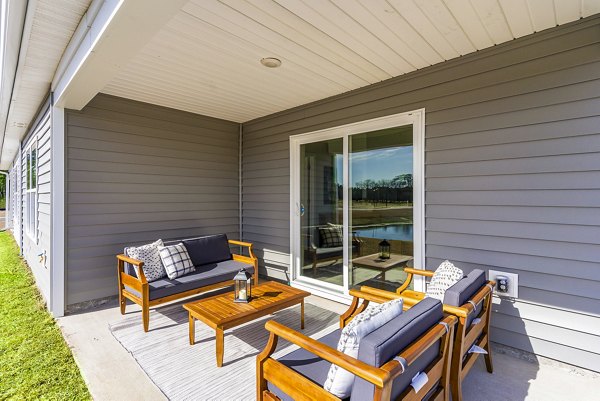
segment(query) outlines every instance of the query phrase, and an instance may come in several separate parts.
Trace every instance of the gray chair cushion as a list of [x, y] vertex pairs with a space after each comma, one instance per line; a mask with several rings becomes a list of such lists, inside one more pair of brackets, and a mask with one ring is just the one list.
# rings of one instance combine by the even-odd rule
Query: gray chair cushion
[[194, 266], [199, 266], [223, 261], [232, 259], [232, 257], [227, 237], [224, 233], [218, 235], [214, 235], [190, 239], [182, 240], [183, 243], [187, 249]]
[[479, 269], [475, 269], [462, 279], [447, 289], [444, 295], [444, 304], [456, 306], [461, 306], [467, 302], [486, 282], [485, 272]]
[[[443, 310], [441, 301], [431, 298], [426, 298], [402, 314], [371, 333], [361, 341], [358, 359], [371, 365], [379, 367], [392, 359], [424, 333], [443, 318]], [[439, 340], [437, 345], [432, 347], [417, 359], [404, 373], [394, 380], [391, 399], [395, 399], [407, 388], [414, 376], [428, 366], [439, 355]], [[356, 376], [352, 390], [351, 401], [372, 400], [374, 393], [375, 386]]]
[[[254, 266], [249, 264], [232, 260], [228, 260], [220, 262], [197, 266], [195, 272], [189, 274], [172, 280], [167, 278], [160, 279], [153, 282], [149, 283], [149, 299], [152, 300], [180, 293], [201, 287], [233, 279], [236, 273], [242, 268], [253, 274], [254, 272]], [[128, 290], [135, 295], [141, 296], [138, 292], [128, 287]]]
[[[462, 306], [471, 299], [480, 288], [486, 284], [486, 276], [484, 271], [479, 269], [475, 269], [468, 274], [468, 275], [446, 290], [444, 297], [444, 304], [456, 306]], [[482, 308], [482, 304], [476, 306], [475, 311], [470, 314], [467, 319], [467, 327], [471, 325], [472, 320], [479, 314]]]
[[[300, 348], [278, 359], [284, 365], [298, 372], [318, 385], [322, 387], [326, 380], [331, 363], [301, 348]], [[342, 331], [339, 329], [317, 340], [320, 342], [332, 348], [336, 349]], [[293, 401], [293, 399], [271, 383], [269, 381], [267, 389], [284, 401]]]
[[317, 256], [317, 259], [322, 259], [334, 257], [342, 257], [343, 253], [343, 247], [339, 246], [341, 247], [319, 248], [315, 249], [315, 252]]

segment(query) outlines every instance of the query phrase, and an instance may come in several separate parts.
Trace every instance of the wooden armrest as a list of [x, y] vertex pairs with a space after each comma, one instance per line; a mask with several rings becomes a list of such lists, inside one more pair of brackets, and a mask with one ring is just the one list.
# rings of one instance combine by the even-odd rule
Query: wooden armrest
[[131, 258], [123, 254], [119, 254], [118, 256], [117, 254], [117, 259], [121, 260], [124, 262], [132, 264], [132, 265], [140, 267], [143, 266], [144, 262], [142, 261]]
[[349, 356], [335, 349], [323, 344], [277, 322], [270, 320], [265, 324], [265, 328], [273, 334], [299, 346], [307, 351], [336, 365], [358, 376], [380, 388], [382, 388], [388, 379], [388, 374], [384, 371]]
[[[119, 262], [119, 270], [120, 274], [133, 279], [137, 281], [141, 284], [147, 284], [147, 280], [144, 273], [142, 268], [145, 262], [131, 258], [123, 254], [118, 254], [117, 258]], [[122, 263], [129, 263], [133, 265], [136, 270], [137, 277], [132, 276], [128, 274], [123, 271]], [[135, 289], [139, 287], [131, 285], [132, 281], [128, 278], [124, 278], [123, 283], [134, 287]]]
[[[476, 305], [482, 302], [487, 296], [491, 294], [495, 285], [495, 281], [488, 281], [485, 286], [482, 287], [470, 300]], [[465, 308], [470, 312], [475, 309], [473, 305], [469, 302], [468, 302], [460, 307]]]
[[434, 273], [433, 271], [411, 268], [408, 267], [404, 268], [404, 271], [409, 274], [419, 275], [429, 277], [433, 277]]
[[378, 303], [384, 303], [394, 299], [400, 298], [401, 296], [395, 293], [390, 292], [366, 286], [363, 286], [359, 289], [361, 290], [355, 289], [350, 290], [349, 294], [354, 297]]
[[229, 244], [241, 246], [247, 247], [249, 248], [253, 246], [253, 244], [252, 243], [235, 240], [228, 240]]

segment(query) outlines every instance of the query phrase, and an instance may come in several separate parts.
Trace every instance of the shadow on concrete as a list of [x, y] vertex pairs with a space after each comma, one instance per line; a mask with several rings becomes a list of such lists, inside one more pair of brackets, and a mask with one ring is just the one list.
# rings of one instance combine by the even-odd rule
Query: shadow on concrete
[[[483, 356], [478, 359], [463, 382], [463, 401], [520, 401], [528, 399], [530, 383], [536, 379], [539, 369], [539, 362], [535, 355], [499, 344], [503, 342], [503, 334], [508, 332], [504, 330], [496, 330], [491, 327], [491, 338], [496, 342], [492, 344], [492, 355], [494, 370], [494, 374], [489, 374], [486, 369]], [[511, 329], [514, 333], [525, 333], [525, 326], [513, 301], [501, 297], [500, 301], [503, 312], [510, 311]], [[533, 351], [530, 341], [526, 336], [518, 336], [523, 339], [521, 346], [528, 351]], [[492, 324], [493, 326], [496, 314], [492, 314]], [[493, 304], [493, 311], [497, 310], [497, 304]]]

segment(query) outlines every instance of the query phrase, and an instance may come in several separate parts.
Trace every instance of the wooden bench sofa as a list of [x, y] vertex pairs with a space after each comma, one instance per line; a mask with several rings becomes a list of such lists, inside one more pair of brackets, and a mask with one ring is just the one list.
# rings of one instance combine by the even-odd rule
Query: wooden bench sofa
[[[121, 314], [125, 314], [126, 298], [142, 307], [142, 316], [143, 328], [146, 333], [149, 329], [149, 309], [154, 306], [211, 290], [233, 285], [233, 277], [243, 267], [254, 276], [254, 285], [258, 285], [258, 261], [253, 252], [251, 243], [227, 239], [226, 234], [216, 235], [165, 242], [165, 246], [182, 242], [189, 251], [191, 247], [195, 247], [195, 251], [202, 256], [198, 264], [194, 263], [196, 271], [172, 280], [166, 277], [152, 282], [147, 281], [142, 268], [143, 262], [126, 256], [127, 247], [124, 254], [117, 255], [118, 292]], [[229, 245], [243, 247], [247, 249], [248, 256], [230, 253]]]

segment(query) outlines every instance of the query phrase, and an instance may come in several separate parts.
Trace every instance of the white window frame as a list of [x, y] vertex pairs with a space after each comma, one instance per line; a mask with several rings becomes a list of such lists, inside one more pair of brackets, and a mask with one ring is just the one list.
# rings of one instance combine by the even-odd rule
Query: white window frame
[[[348, 269], [347, 265], [348, 255], [348, 227], [344, 223], [344, 280], [342, 293], [338, 290], [340, 286], [322, 282], [300, 275], [300, 241], [298, 235], [300, 227], [300, 207], [299, 203], [300, 189], [300, 145], [313, 142], [337, 138], [343, 138], [344, 144], [344, 188], [348, 188], [348, 137], [355, 134], [411, 124], [413, 128], [413, 188], [415, 209], [413, 217], [414, 231], [414, 254], [415, 268], [425, 269], [425, 168], [424, 164], [425, 134], [425, 108], [412, 111], [368, 120], [292, 136], [290, 138], [290, 265], [289, 270], [290, 284], [295, 287], [312, 291], [321, 296], [340, 302], [348, 303], [351, 299], [348, 292]], [[416, 291], [425, 291], [425, 280], [419, 276], [415, 276], [413, 282]], [[346, 195], [344, 201], [344, 222], [348, 221], [348, 200]]]
[[[24, 159], [26, 175], [25, 180], [25, 197], [26, 201], [25, 210], [25, 232], [27, 236], [37, 244], [38, 242], [38, 191], [39, 177], [38, 173], [39, 165], [39, 154], [37, 137], [30, 142], [24, 153]], [[31, 156], [34, 150], [35, 152], [35, 168], [27, 168], [28, 164], [31, 165]], [[33, 182], [33, 176], [35, 172], [35, 187], [29, 187]]]

